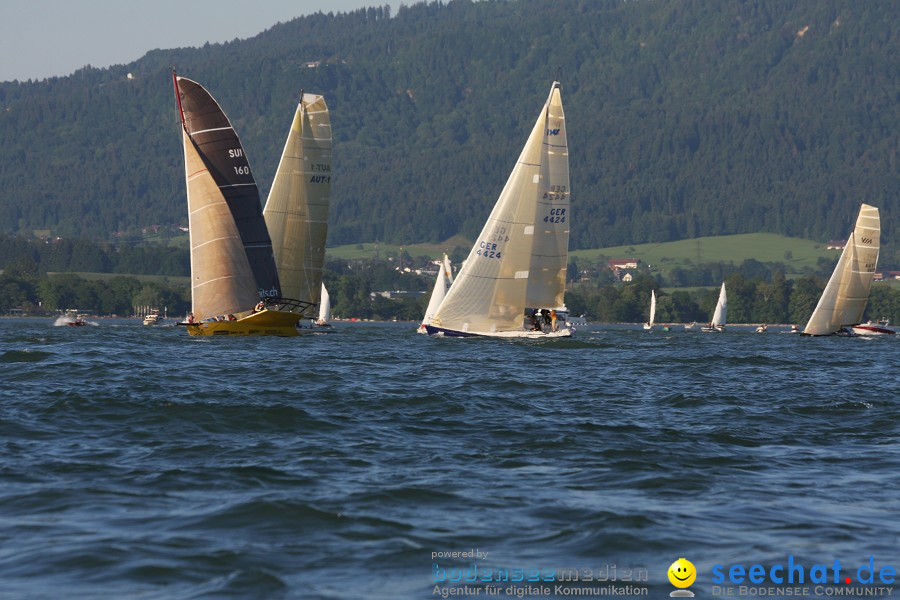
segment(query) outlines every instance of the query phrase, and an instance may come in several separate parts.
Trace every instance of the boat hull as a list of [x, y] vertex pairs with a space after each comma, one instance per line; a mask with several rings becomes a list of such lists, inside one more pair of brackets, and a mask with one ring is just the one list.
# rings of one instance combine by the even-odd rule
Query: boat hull
[[484, 337], [501, 338], [524, 339], [541, 339], [552, 338], [571, 337], [574, 330], [569, 328], [565, 328], [554, 332], [528, 331], [523, 330], [519, 331], [487, 332], [466, 332], [438, 327], [431, 325], [425, 325], [428, 335], [436, 335], [448, 337]]
[[865, 324], [856, 325], [851, 328], [853, 332], [858, 335], [868, 336], [875, 335], [893, 335], [897, 332], [889, 328], [873, 323], [869, 323]]
[[222, 321], [191, 323], [186, 324], [189, 334], [193, 336], [296, 336], [300, 334], [297, 325], [302, 315], [296, 313], [268, 310], [264, 310], [235, 321]]

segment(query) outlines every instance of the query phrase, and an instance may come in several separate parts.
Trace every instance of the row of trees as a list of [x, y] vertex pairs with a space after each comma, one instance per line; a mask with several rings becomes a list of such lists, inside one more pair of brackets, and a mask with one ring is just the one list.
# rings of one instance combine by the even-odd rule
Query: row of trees
[[[183, 284], [141, 282], [133, 277], [119, 276], [101, 281], [91, 281], [73, 274], [45, 275], [35, 263], [23, 261], [8, 266], [0, 276], [0, 312], [19, 307], [32, 314], [49, 314], [69, 308], [88, 310], [101, 315], [131, 315], [135, 307], [147, 306], [167, 309], [170, 314], [186, 314], [190, 308], [190, 290]], [[328, 260], [323, 280], [330, 291], [334, 316], [382, 320], [394, 319], [416, 321], [424, 314], [432, 283], [431, 278], [398, 269], [398, 261], [352, 261]], [[657, 322], [707, 322], [711, 316], [718, 294], [718, 287], [667, 292], [661, 289], [657, 278], [640, 270], [630, 283], [608, 280], [570, 284], [565, 300], [572, 314], [584, 314], [593, 322], [638, 322], [647, 321], [651, 290], [657, 290]], [[758, 277], [749, 278], [737, 271], [724, 278], [728, 294], [728, 321], [732, 323], [806, 323], [824, 287], [825, 279], [817, 275], [805, 275], [795, 280], [786, 279], [779, 270]], [[900, 291], [883, 284], [873, 284], [865, 318], [888, 318], [893, 322], [900, 322]], [[416, 294], [400, 299], [389, 299], [374, 293], [386, 290], [405, 290]]]
[[78, 309], [101, 315], [131, 316], [138, 307], [165, 308], [171, 315], [186, 314], [190, 307], [190, 290], [182, 284], [142, 282], [133, 277], [117, 276], [102, 280], [89, 280], [73, 274], [48, 275], [40, 271], [35, 264], [24, 261], [7, 266], [0, 276], [0, 314], [15, 309], [21, 309], [27, 314], [47, 315], [70, 309]]

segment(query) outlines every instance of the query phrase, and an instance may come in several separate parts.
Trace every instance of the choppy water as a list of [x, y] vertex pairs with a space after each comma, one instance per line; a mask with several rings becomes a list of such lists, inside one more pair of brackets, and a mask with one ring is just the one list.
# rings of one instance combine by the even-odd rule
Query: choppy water
[[[668, 597], [668, 565], [682, 555], [697, 565], [697, 597], [710, 596], [713, 564], [798, 562], [887, 563], [900, 568], [900, 424], [897, 393], [900, 339], [803, 338], [783, 333], [733, 329], [725, 334], [589, 326], [572, 339], [545, 343], [466, 339], [434, 339], [414, 333], [414, 324], [336, 324], [333, 333], [295, 338], [196, 339], [173, 327], [143, 327], [138, 320], [101, 320], [96, 327], [55, 327], [50, 319], [2, 319], [0, 325], [0, 597], [235, 598], [431, 598], [438, 568], [509, 568], [648, 569], [650, 597]], [[485, 560], [433, 558], [433, 552], [487, 551]]]

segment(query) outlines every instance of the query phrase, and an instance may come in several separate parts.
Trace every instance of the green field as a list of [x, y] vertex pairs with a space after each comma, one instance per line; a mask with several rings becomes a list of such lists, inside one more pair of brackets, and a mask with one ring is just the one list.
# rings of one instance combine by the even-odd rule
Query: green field
[[601, 257], [608, 259], [635, 258], [650, 266], [652, 270], [668, 271], [673, 268], [706, 263], [721, 262], [739, 264], [747, 259], [754, 259], [758, 261], [784, 263], [794, 272], [799, 272], [806, 267], [816, 270], [818, 259], [823, 257], [837, 259], [839, 252], [826, 250], [824, 243], [766, 233], [708, 237], [655, 244], [643, 244], [596, 249], [571, 251], [570, 256], [595, 261]]
[[[766, 233], [757, 233], [701, 238], [654, 244], [642, 244], [595, 249], [570, 251], [570, 256], [583, 260], [595, 261], [602, 257], [607, 259], [620, 258], [637, 258], [655, 270], [667, 271], [675, 267], [715, 262], [733, 262], [736, 266], [748, 258], [762, 262], [786, 263], [793, 271], [800, 272], [805, 266], [816, 270], [818, 258], [824, 257], [836, 259], [840, 253], [836, 251], [826, 251], [824, 243]], [[439, 244], [416, 244], [403, 246], [371, 243], [331, 247], [326, 249], [327, 256], [341, 259], [374, 258], [377, 250], [382, 258], [400, 253], [401, 249], [413, 256], [426, 256], [437, 260], [444, 251], [450, 252], [455, 246], [462, 246], [468, 251], [472, 243], [459, 235]]]
[[421, 244], [399, 245], [380, 243], [367, 243], [326, 247], [326, 257], [345, 260], [354, 259], [370, 259], [378, 257], [384, 259], [390, 256], [399, 256], [402, 251], [406, 251], [413, 257], [425, 256], [436, 260], [441, 258], [444, 252], [450, 253], [455, 247], [460, 246], [466, 249], [467, 253], [473, 243], [462, 236], [454, 236], [443, 242], [434, 244]]

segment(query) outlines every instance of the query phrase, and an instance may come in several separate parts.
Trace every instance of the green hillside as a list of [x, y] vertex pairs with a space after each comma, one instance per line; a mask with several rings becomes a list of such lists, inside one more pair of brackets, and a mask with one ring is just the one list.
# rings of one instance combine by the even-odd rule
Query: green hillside
[[745, 260], [752, 259], [761, 262], [783, 263], [794, 273], [807, 269], [817, 270], [819, 258], [838, 259], [839, 252], [826, 249], [824, 244], [798, 238], [793, 238], [772, 234], [740, 234], [729, 236], [706, 237], [655, 244], [640, 244], [570, 252], [573, 257], [595, 261], [602, 257], [609, 259], [622, 258], [635, 258], [650, 266], [652, 270], [666, 272], [675, 267], [684, 267], [706, 263], [721, 262], [739, 264]]
[[105, 69], [85, 68], [67, 77], [0, 85], [0, 233], [28, 234], [38, 228], [60, 236], [112, 240], [152, 225], [187, 225], [182, 154], [169, 66], [205, 85], [224, 108], [242, 138], [264, 199], [272, 180], [300, 89], [324, 94], [331, 110], [334, 135], [334, 182], [328, 243], [336, 245], [376, 240], [395, 245], [438, 242], [458, 234], [474, 239], [499, 193], [554, 79], [561, 80], [569, 138], [573, 216], [571, 248], [639, 244], [761, 231], [822, 241], [845, 237], [862, 201], [882, 208], [885, 264], [899, 264], [894, 224], [900, 201], [900, 171], [897, 167], [900, 123], [900, 4], [887, 0], [801, 0], [794, 2], [667, 0], [484, 0], [456, 0], [312, 15], [279, 24], [249, 40], [152, 52], [134, 62]]

